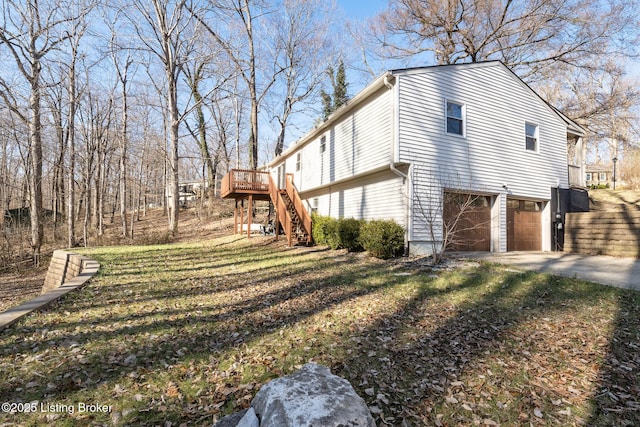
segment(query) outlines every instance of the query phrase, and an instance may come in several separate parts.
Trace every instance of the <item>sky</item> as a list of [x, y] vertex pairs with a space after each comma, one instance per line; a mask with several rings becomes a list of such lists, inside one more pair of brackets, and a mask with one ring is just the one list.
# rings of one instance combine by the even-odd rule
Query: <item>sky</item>
[[347, 18], [352, 19], [365, 19], [373, 16], [385, 8], [387, 4], [387, 0], [338, 0], [337, 3], [339, 7], [343, 10]]

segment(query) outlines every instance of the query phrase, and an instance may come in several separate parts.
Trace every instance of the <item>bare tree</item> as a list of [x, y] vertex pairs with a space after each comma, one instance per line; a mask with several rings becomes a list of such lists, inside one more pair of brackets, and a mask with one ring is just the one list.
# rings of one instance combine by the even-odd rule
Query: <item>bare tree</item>
[[[120, 215], [121, 219], [121, 235], [124, 237], [128, 236], [128, 229], [126, 216], [127, 202], [127, 183], [128, 129], [129, 119], [128, 117], [129, 107], [128, 103], [130, 71], [134, 65], [133, 52], [130, 48], [120, 46], [117, 40], [117, 31], [114, 22], [111, 29], [110, 53], [112, 61], [121, 89], [121, 123], [119, 139], [120, 143], [119, 172]], [[117, 14], [113, 21], [119, 19]]]
[[67, 140], [67, 145], [69, 149], [68, 181], [67, 202], [67, 217], [68, 247], [75, 247], [75, 218], [74, 214], [75, 200], [75, 163], [76, 159], [75, 148], [76, 130], [75, 132], [76, 112], [78, 107], [79, 99], [77, 84], [77, 64], [79, 57], [79, 52], [80, 42], [87, 28], [87, 25], [83, 18], [89, 11], [88, 9], [83, 12], [80, 18], [73, 21], [67, 31], [71, 52], [70, 53], [68, 73], [68, 116], [67, 121], [68, 125]]
[[588, 67], [592, 59], [604, 56], [627, 56], [635, 52], [637, 39], [638, 5], [635, 0], [602, 3], [597, 0], [539, 0], [535, 1], [513, 0], [466, 0], [452, 1], [430, 0], [391, 0], [387, 10], [378, 16], [373, 25], [374, 34], [385, 48], [387, 56], [402, 56], [431, 53], [438, 64], [448, 64], [498, 59], [514, 70], [526, 80], [531, 80], [541, 69], [563, 63], [579, 67]]
[[76, 9], [61, 1], [7, 0], [3, 2], [0, 20], [0, 44], [7, 49], [14, 62], [16, 72], [28, 85], [28, 102], [24, 106], [22, 93], [16, 93], [16, 83], [6, 80], [7, 76], [0, 76], [0, 96], [7, 107], [29, 127], [29, 152], [30, 162], [29, 189], [32, 257], [35, 265], [39, 265], [41, 248], [43, 241], [43, 203], [42, 182], [43, 174], [42, 139], [42, 117], [41, 104], [43, 86], [42, 75], [43, 60], [68, 39], [70, 34], [63, 31], [63, 27], [76, 20], [87, 11], [81, 10], [77, 16], [68, 16]]
[[[154, 0], [148, 1], [134, 0], [133, 4], [138, 13], [134, 16], [129, 17], [139, 38], [147, 50], [161, 63], [164, 70], [166, 89], [165, 93], [167, 110], [170, 146], [168, 157], [169, 177], [167, 185], [168, 205], [168, 230], [171, 235], [177, 234], [178, 230], [179, 206], [179, 130], [180, 124], [184, 117], [180, 115], [178, 101], [178, 90], [179, 78], [187, 61], [189, 53], [186, 49], [190, 44], [188, 39], [192, 36], [193, 30], [187, 9], [189, 5], [187, 0], [172, 1], [168, 0]], [[142, 17], [142, 22], [137, 18]]]
[[[268, 58], [265, 51], [260, 49], [260, 40], [266, 40], [266, 34], [258, 34], [256, 23], [256, 17], [264, 18], [275, 10], [277, 6], [261, 0], [210, 0], [209, 15], [191, 9], [196, 18], [221, 47], [235, 66], [237, 71], [246, 84], [249, 93], [250, 107], [250, 129], [248, 145], [249, 167], [256, 170], [258, 163], [259, 113], [260, 106], [283, 68], [276, 65], [274, 59], [278, 54], [272, 55]], [[263, 71], [262, 79], [258, 78], [258, 71]], [[258, 59], [265, 61], [262, 65], [258, 65]]]
[[326, 64], [332, 61], [331, 57], [333, 53], [331, 26], [331, 17], [334, 12], [333, 3], [320, 0], [284, 0], [281, 13], [275, 14], [271, 25], [275, 32], [275, 40], [278, 69], [284, 70], [275, 87], [274, 101], [280, 104], [280, 110], [275, 117], [279, 123], [279, 128], [275, 152], [276, 157], [282, 153], [284, 146], [287, 125], [298, 104], [303, 103], [315, 94], [325, 75], [324, 71]]
[[441, 263], [447, 252], [451, 250], [462, 249], [467, 249], [477, 244], [490, 244], [490, 242], [483, 242], [481, 237], [471, 237], [489, 224], [490, 218], [476, 215], [477, 210], [488, 200], [471, 182], [465, 184], [459, 176], [452, 176], [442, 171], [422, 170], [416, 167], [413, 172], [413, 180], [412, 203], [417, 223], [416, 227], [426, 233], [429, 239], [432, 261], [434, 265]]

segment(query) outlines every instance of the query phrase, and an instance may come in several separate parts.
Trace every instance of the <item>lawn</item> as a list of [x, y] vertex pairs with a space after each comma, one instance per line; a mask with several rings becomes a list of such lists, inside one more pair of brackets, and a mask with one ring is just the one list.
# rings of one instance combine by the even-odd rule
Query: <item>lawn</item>
[[640, 293], [575, 280], [515, 270], [496, 265], [471, 263], [454, 269], [434, 271], [412, 260], [380, 261], [366, 256], [316, 248], [290, 249], [262, 238], [248, 240], [236, 236], [195, 243], [93, 249], [85, 253], [101, 263], [101, 271], [86, 288], [71, 294], [47, 310], [28, 317], [0, 333], [0, 402], [14, 403], [13, 409], [36, 409], [28, 413], [0, 413], [0, 425], [210, 425], [222, 416], [247, 406], [261, 385], [273, 378], [292, 372], [308, 361], [319, 362], [350, 381], [369, 406], [378, 426], [539, 425], [640, 425]]

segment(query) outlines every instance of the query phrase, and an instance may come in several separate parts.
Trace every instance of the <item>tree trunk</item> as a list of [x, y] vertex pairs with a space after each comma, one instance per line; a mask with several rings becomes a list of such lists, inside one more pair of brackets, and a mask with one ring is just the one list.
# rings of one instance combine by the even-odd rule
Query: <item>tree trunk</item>
[[75, 125], [76, 99], [75, 67], [76, 51], [74, 46], [72, 60], [69, 71], [69, 97], [68, 136], [69, 155], [68, 184], [68, 198], [67, 215], [68, 237], [68, 247], [75, 247], [75, 221], [74, 217], [75, 195]]
[[178, 151], [179, 137], [179, 115], [177, 103], [177, 83], [171, 71], [167, 70], [168, 83], [169, 87], [169, 95], [168, 99], [170, 128], [169, 178], [167, 183], [169, 200], [168, 201], [168, 220], [169, 222], [168, 231], [171, 236], [176, 236], [178, 231], [179, 209], [179, 155]]
[[32, 116], [31, 120], [29, 124], [30, 131], [31, 172], [29, 181], [30, 189], [29, 195], [30, 205], [31, 240], [32, 256], [35, 267], [40, 265], [41, 247], [43, 242], [42, 207], [42, 153], [40, 105], [41, 107], [40, 80], [40, 62], [34, 61], [32, 78], [31, 83], [30, 108]]
[[125, 69], [125, 73], [122, 79], [122, 94], [123, 98], [122, 113], [122, 127], [121, 144], [120, 171], [120, 213], [122, 224], [122, 236], [124, 237], [128, 236], [128, 229], [126, 215], [126, 202], [127, 188], [126, 181], [127, 177], [126, 173], [127, 161], [126, 163], [127, 151], [127, 129], [128, 113], [126, 85], [127, 81], [126, 74], [126, 67]]

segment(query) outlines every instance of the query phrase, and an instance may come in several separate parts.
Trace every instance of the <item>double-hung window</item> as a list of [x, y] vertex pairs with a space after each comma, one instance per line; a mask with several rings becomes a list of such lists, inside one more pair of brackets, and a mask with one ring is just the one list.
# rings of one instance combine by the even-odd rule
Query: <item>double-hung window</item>
[[538, 150], [538, 126], [534, 124], [529, 123], [525, 123], [525, 137], [526, 139], [525, 150], [537, 152]]
[[326, 136], [322, 136], [320, 140], [320, 154], [324, 153], [326, 150]]
[[297, 153], [296, 158], [296, 172], [300, 171], [301, 169], [301, 153]]
[[447, 100], [446, 103], [446, 133], [463, 136], [465, 135], [465, 108], [464, 104], [459, 103]]

